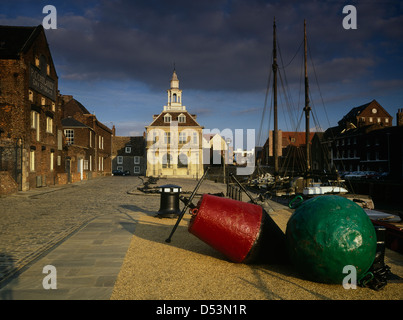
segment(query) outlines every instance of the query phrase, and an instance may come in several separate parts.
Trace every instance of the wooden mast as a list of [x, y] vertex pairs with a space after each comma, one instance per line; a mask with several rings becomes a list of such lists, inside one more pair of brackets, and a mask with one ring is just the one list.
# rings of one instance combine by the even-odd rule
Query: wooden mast
[[309, 104], [310, 103], [309, 96], [309, 87], [307, 69], [307, 45], [306, 26], [306, 22], [304, 19], [304, 58], [305, 80], [305, 105], [304, 109], [305, 113], [305, 124], [306, 128], [305, 129], [306, 151], [306, 178], [309, 178], [311, 169], [310, 162], [310, 126], [310, 114], [311, 108]]
[[278, 135], [277, 102], [277, 71], [278, 67], [277, 62], [276, 39], [276, 28], [275, 19], [274, 17], [273, 30], [273, 62], [272, 66], [274, 79], [273, 82], [273, 112], [274, 122], [273, 141], [273, 145], [274, 167], [274, 174], [277, 180], [279, 171], [278, 164]]

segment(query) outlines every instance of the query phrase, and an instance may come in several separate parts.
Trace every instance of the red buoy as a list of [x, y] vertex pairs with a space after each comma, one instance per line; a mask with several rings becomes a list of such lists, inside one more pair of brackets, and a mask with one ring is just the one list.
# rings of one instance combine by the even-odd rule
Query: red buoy
[[204, 194], [198, 203], [197, 208], [192, 210], [192, 216], [188, 231], [223, 254], [231, 261], [241, 263], [250, 263], [260, 261], [268, 262], [283, 261], [286, 255], [284, 234], [261, 206], [253, 204], [207, 194]]

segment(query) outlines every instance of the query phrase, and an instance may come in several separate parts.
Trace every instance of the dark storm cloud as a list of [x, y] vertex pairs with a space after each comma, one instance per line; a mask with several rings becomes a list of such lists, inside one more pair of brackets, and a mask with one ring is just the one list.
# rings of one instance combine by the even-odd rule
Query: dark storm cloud
[[[342, 28], [342, 10], [344, 3], [336, 1], [267, 1], [249, 0], [219, 1], [215, 0], [203, 1], [123, 1], [102, 1], [87, 7], [79, 13], [70, 11], [65, 7], [58, 11], [59, 27], [47, 33], [53, 54], [57, 61], [59, 76], [69, 79], [86, 80], [114, 79], [119, 80], [137, 80], [159, 90], [166, 88], [175, 62], [179, 77], [188, 89], [213, 90], [264, 90], [271, 65], [272, 35], [273, 19], [275, 15], [278, 28], [278, 37], [284, 64], [288, 64], [301, 43], [303, 35], [303, 20], [307, 19], [310, 49], [321, 81], [328, 83], [354, 80], [369, 75], [369, 70], [380, 62], [378, 47], [382, 47], [395, 55], [401, 54], [401, 48], [390, 40], [401, 40], [403, 30], [397, 27], [402, 21], [400, 8], [392, 3], [385, 6], [371, 2], [357, 3], [359, 30], [347, 31]], [[294, 64], [288, 68], [290, 82], [298, 81], [300, 74]], [[384, 41], [378, 40], [381, 36]]]

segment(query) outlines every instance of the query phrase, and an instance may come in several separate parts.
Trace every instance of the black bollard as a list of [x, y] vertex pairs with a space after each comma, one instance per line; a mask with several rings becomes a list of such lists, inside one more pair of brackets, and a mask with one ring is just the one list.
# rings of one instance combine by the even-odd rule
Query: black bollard
[[179, 205], [179, 198], [181, 190], [181, 186], [171, 185], [164, 185], [159, 187], [159, 190], [161, 194], [160, 204], [160, 208], [157, 214], [157, 217], [162, 218], [176, 218], [181, 212]]

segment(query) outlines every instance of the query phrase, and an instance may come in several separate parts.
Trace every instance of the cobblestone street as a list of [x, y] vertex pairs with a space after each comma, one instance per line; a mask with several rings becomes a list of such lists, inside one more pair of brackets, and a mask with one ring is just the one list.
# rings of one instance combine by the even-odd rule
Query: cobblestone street
[[141, 184], [141, 180], [135, 177], [107, 177], [91, 180], [65, 186], [42, 188], [19, 193], [11, 196], [0, 198], [0, 280], [7, 276], [9, 272], [20, 269], [76, 231], [93, 219], [102, 215], [127, 210], [133, 197], [126, 193]]
[[[143, 181], [136, 177], [130, 177], [105, 177], [81, 182], [64, 186], [41, 188], [35, 189], [10, 196], [0, 198], [0, 281], [6, 278], [9, 274], [19, 270], [61, 242], [67, 237], [84, 226], [93, 219], [108, 214], [132, 214], [134, 208], [144, 213], [155, 214], [148, 208], [152, 204], [153, 209], [158, 211], [159, 195], [139, 197], [132, 196], [132, 191], [137, 192], [137, 187], [142, 185]], [[215, 184], [210, 181], [205, 181], [200, 190], [205, 189], [206, 192], [220, 192], [224, 190], [222, 184]], [[183, 187], [184, 192], [193, 190], [197, 182], [193, 180], [176, 181]], [[161, 178], [155, 186], [173, 182]]]

